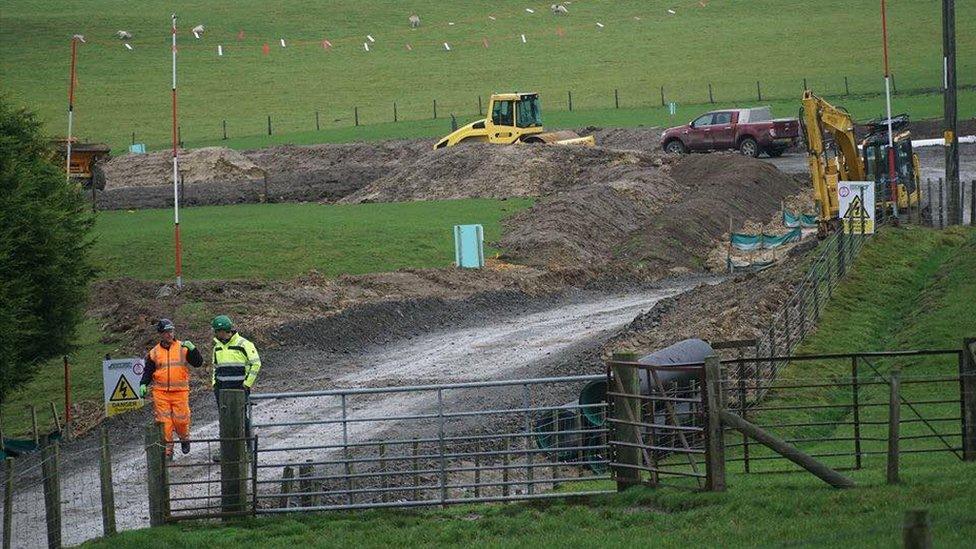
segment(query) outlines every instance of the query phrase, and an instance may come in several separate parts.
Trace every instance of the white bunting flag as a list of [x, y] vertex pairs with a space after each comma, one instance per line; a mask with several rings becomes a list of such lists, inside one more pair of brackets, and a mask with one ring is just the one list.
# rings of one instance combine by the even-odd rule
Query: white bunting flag
[[525, 11], [529, 13], [535, 13], [533, 9], [529, 8], [526, 8]]
[[448, 24], [449, 26], [453, 26], [456, 24], [453, 22], [449, 22]]
[[526, 43], [526, 38], [524, 34], [521, 34], [521, 39], [522, 43]]
[[133, 50], [132, 46], [128, 43], [124, 43], [124, 46], [129, 50]]
[[282, 39], [284, 38], [280, 39], [280, 44], [282, 48], [286, 47], [286, 43], [284, 39]]
[[494, 21], [497, 19], [493, 16], [490, 15], [488, 16], [490, 20]]
[[367, 38], [371, 43], [375, 43], [375, 39], [370, 35], [367, 35]]
[[195, 31], [193, 31], [193, 34], [196, 39], [200, 39], [200, 35]]
[[364, 42], [363, 44], [365, 51], [369, 52], [370, 51], [369, 47], [369, 43], [368, 42]]
[[676, 11], [672, 9], [667, 9], [668, 13], [672, 15], [676, 14]]
[[406, 44], [406, 47], [407, 51], [412, 51], [412, 46], [410, 44]]
[[218, 45], [217, 49], [218, 55], [219, 56], [223, 56], [223, 54], [222, 45]]
[[451, 49], [448, 43], [446, 42], [443, 43], [443, 44], [446, 51], [451, 51]]
[[598, 22], [595, 24], [600, 28], [604, 28], [604, 25], [602, 23]]

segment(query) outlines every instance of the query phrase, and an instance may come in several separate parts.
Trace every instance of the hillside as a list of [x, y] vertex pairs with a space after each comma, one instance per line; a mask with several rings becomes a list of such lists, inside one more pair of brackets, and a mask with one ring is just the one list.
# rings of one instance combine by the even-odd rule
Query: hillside
[[[221, 140], [224, 120], [230, 138], [266, 135], [269, 115], [275, 137], [315, 130], [317, 111], [322, 130], [354, 126], [354, 106], [363, 125], [392, 122], [395, 101], [399, 120], [432, 119], [436, 99], [440, 129], [386, 127], [375, 130], [380, 136], [433, 135], [446, 129], [450, 112], [470, 117], [491, 91], [530, 90], [542, 92], [546, 112], [566, 111], [570, 90], [574, 110], [610, 109], [585, 120], [557, 115], [549, 123], [618, 125], [621, 112], [630, 124], [663, 122], [660, 89], [680, 106], [707, 103], [709, 84], [716, 102], [757, 100], [756, 84], [759, 80], [764, 103], [774, 98], [777, 115], [793, 115], [804, 80], [821, 94], [843, 94], [846, 76], [851, 94], [875, 94], [872, 103], [850, 108], [861, 119], [880, 113], [881, 44], [876, 0], [807, 2], [796, 0], [755, 0], [748, 2], [681, 0], [627, 0], [609, 3], [586, 0], [571, 2], [569, 16], [552, 16], [548, 3], [505, 0], [498, 2], [415, 0], [390, 4], [342, 0], [325, 3], [301, 0], [282, 3], [218, 0], [204, 4], [178, 6], [180, 114], [181, 137], [189, 143]], [[68, 4], [46, 0], [10, 0], [0, 15], [0, 64], [4, 92], [36, 109], [52, 134], [64, 133], [70, 37], [79, 32], [87, 38], [79, 49], [75, 134], [124, 148], [132, 138], [164, 149], [170, 134], [170, 6], [146, 0], [82, 0]], [[942, 31], [939, 4], [904, 0], [889, 3], [892, 67], [898, 90], [937, 89], [941, 81], [941, 40], [912, 37], [938, 37]], [[976, 34], [963, 32], [964, 22], [976, 19], [976, 1], [957, 1], [959, 85], [976, 85]], [[907, 95], [898, 95], [893, 106], [921, 118], [938, 116]], [[963, 93], [961, 117], [972, 116], [972, 92]], [[120, 29], [133, 33], [130, 51], [113, 35]], [[406, 20], [412, 12], [421, 16], [422, 27], [411, 31]], [[196, 40], [187, 30], [202, 22], [207, 30]], [[365, 132], [346, 132], [340, 140], [360, 139]], [[622, 111], [613, 112], [615, 88]], [[633, 108], [657, 107], [654, 114]]]

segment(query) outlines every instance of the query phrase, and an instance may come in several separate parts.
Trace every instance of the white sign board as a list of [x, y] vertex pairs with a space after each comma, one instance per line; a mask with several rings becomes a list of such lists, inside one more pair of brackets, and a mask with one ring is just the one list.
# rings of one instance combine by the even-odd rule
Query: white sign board
[[864, 181], [838, 181], [838, 193], [839, 215], [843, 223], [844, 232], [848, 234], [873, 234], [875, 227], [875, 193], [874, 182]]
[[125, 412], [143, 407], [144, 401], [139, 392], [139, 387], [144, 367], [144, 360], [139, 358], [103, 360], [103, 371], [104, 397], [106, 416], [110, 417]]

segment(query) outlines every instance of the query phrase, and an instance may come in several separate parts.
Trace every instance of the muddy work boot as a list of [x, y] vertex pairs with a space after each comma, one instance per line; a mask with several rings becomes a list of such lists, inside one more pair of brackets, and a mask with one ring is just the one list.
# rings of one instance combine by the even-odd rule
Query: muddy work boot
[[183, 454], [188, 454], [190, 451], [190, 442], [188, 441], [181, 441], [181, 450]]
[[221, 459], [220, 452], [221, 451], [217, 450], [211, 456], [213, 463], [220, 463]]

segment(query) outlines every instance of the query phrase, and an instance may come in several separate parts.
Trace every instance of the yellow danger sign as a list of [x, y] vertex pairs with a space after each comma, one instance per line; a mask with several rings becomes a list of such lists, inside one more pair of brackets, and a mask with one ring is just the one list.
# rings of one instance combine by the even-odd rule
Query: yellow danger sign
[[119, 402], [124, 401], [139, 400], [139, 397], [126, 377], [123, 375], [120, 376], [115, 388], [110, 398], [110, 402]]
[[144, 364], [142, 359], [116, 359], [103, 361], [103, 377], [105, 412], [107, 417], [143, 407], [144, 402], [137, 390], [138, 385], [144, 370]]
[[844, 232], [848, 234], [873, 234], [875, 227], [875, 199], [873, 182], [839, 181], [838, 186], [838, 194], [839, 210]]

